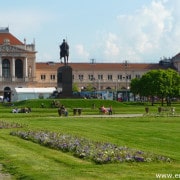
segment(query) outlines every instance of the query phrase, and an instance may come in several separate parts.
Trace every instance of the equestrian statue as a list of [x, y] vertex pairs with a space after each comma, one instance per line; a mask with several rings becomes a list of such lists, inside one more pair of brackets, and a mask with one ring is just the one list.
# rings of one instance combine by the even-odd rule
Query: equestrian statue
[[64, 59], [64, 65], [66, 66], [68, 64], [69, 50], [69, 46], [67, 42], [66, 42], [64, 38], [63, 41], [61, 45], [59, 46], [60, 48], [60, 55], [61, 63], [63, 63], [62, 60], [63, 57]]

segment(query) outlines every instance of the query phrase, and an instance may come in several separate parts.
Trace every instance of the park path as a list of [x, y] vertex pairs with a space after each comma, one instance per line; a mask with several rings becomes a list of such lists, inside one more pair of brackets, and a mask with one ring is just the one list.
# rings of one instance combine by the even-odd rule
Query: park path
[[0, 180], [11, 180], [12, 179], [10, 174], [2, 172], [2, 165], [0, 163]]
[[143, 117], [144, 114], [119, 114], [107, 115], [101, 114], [103, 115], [85, 115], [81, 114], [83, 115], [70, 116], [73, 117], [80, 117], [78, 118], [82, 117], [81, 118], [89, 117], [93, 117], [108, 118], [112, 118], [123, 117], [121, 118], [126, 117], [128, 117], [126, 118], [131, 117]]
[[[116, 114], [110, 115], [106, 114], [86, 115], [80, 114], [82, 115], [74, 115], [68, 117], [77, 118], [126, 118], [137, 117], [152, 116], [159, 116], [161, 115], [159, 114], [147, 114], [143, 113], [145, 114]], [[170, 116], [173, 117], [180, 117], [180, 114], [170, 115], [166, 114], [162, 114], [161, 116], [163, 117], [167, 117], [165, 116], [170, 117]]]

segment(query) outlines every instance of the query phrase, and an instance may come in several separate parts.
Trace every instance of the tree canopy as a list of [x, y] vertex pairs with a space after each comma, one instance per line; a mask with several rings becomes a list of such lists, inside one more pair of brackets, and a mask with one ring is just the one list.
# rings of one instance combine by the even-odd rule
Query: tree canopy
[[179, 97], [180, 93], [180, 76], [178, 72], [172, 69], [162, 70], [164, 69], [160, 69], [158, 70], [152, 70], [143, 75], [140, 79], [134, 78], [136, 79], [132, 79], [131, 84], [131, 92], [135, 94], [136, 95], [140, 95], [140, 97], [151, 97], [152, 102], [152, 106], [154, 102], [154, 97], [156, 97], [161, 98], [162, 106], [163, 104], [163, 100], [166, 99], [169, 106], [172, 98]]

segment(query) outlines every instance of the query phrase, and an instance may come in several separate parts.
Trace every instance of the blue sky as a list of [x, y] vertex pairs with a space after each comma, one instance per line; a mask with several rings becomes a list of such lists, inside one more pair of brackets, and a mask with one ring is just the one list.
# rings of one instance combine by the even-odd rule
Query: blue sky
[[51, 0], [32, 0], [28, 1], [22, 0], [7, 0], [1, 2], [0, 11], [0, 27], [5, 27], [9, 26], [10, 32], [23, 42], [26, 37], [26, 42], [30, 44], [35, 40], [37, 53], [37, 61], [41, 62], [52, 61], [59, 62], [59, 46], [64, 38], [68, 41], [70, 48], [70, 62], [90, 62], [93, 58], [97, 63], [118, 62], [120, 63], [125, 61], [132, 62], [152, 63], [157, 62], [164, 57], [168, 58], [176, 55], [180, 50], [180, 13], [179, 9], [180, 5], [180, 0], [92, 0]]

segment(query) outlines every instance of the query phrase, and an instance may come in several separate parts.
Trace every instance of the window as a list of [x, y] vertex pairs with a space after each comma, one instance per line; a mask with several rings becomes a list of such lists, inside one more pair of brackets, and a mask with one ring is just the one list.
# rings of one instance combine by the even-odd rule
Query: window
[[4, 59], [2, 62], [2, 76], [5, 78], [9, 78], [10, 76], [10, 63], [8, 59]]
[[131, 75], [127, 75], [127, 77], [126, 75], [127, 79], [131, 80]]
[[89, 80], [93, 81], [94, 80], [94, 76], [91, 74], [89, 75], [88, 76]]
[[46, 79], [46, 75], [41, 75], [41, 80], [45, 80]]
[[112, 75], [108, 75], [108, 80], [112, 80]]
[[122, 80], [122, 75], [118, 75], [117, 78], [118, 80]]
[[140, 79], [140, 75], [138, 74], [136, 74], [136, 78]]
[[55, 75], [51, 74], [53, 75], [50, 75], [50, 79], [53, 80], [55, 80]]
[[82, 81], [83, 81], [84, 77], [81, 73], [79, 76], [79, 80]]
[[23, 78], [23, 63], [21, 59], [17, 59], [15, 62], [15, 77], [19, 78]]
[[98, 80], [103, 80], [103, 75], [101, 74], [98, 75]]

